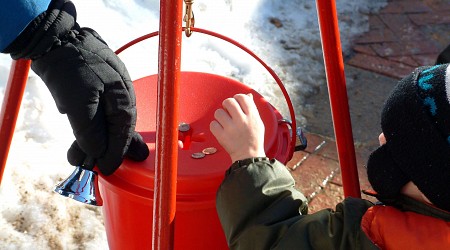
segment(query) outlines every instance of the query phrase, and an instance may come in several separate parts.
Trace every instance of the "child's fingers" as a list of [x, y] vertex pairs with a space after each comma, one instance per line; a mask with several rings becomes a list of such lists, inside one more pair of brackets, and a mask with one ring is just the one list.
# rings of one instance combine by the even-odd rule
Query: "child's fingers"
[[228, 112], [232, 119], [237, 119], [243, 116], [244, 114], [244, 113], [238, 102], [235, 98], [228, 98], [224, 100], [222, 104], [223, 108]]
[[253, 96], [250, 94], [238, 94], [234, 96], [234, 98], [238, 103], [243, 112], [248, 115], [256, 106], [253, 100]]
[[213, 135], [214, 135], [217, 139], [218, 135], [222, 134], [223, 130], [224, 130], [220, 123], [215, 120], [213, 120], [210, 124], [210, 130]]
[[223, 109], [217, 109], [214, 114], [214, 117], [218, 123], [219, 123], [221, 127], [225, 127], [230, 126], [232, 122], [232, 118], [230, 116], [228, 112]]

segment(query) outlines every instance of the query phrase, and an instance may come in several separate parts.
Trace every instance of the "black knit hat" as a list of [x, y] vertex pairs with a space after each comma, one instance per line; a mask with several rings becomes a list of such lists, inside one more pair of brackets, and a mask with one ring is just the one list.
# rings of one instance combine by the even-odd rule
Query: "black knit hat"
[[450, 68], [449, 63], [430, 67], [422, 67], [417, 69], [411, 74], [399, 82], [387, 100], [382, 111], [381, 126], [387, 142], [372, 153], [367, 163], [368, 178], [373, 188], [381, 197], [392, 198], [398, 195], [401, 189], [407, 182], [412, 181], [427, 198], [436, 206], [450, 212]]

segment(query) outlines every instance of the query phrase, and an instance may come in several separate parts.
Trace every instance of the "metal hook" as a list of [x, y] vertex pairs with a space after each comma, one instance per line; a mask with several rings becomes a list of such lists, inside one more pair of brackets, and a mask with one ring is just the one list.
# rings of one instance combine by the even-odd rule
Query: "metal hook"
[[184, 22], [186, 22], [186, 26], [185, 33], [187, 37], [190, 37], [193, 31], [192, 32], [191, 28], [194, 27], [195, 21], [194, 14], [192, 8], [192, 4], [195, 2], [192, 0], [185, 0], [185, 4], [186, 6], [185, 11], [185, 15], [183, 19]]

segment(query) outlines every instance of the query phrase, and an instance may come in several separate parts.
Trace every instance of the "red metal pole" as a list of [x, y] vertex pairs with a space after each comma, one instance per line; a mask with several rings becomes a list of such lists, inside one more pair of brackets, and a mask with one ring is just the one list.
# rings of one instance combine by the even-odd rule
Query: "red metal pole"
[[355, 152], [348, 101], [345, 78], [344, 67], [339, 31], [337, 14], [335, 1], [331, 0], [316, 0], [317, 7], [324, 59], [332, 115], [336, 140], [339, 161], [340, 163], [344, 192], [344, 196], [361, 197], [357, 167], [356, 162]]
[[5, 92], [0, 117], [0, 185], [2, 180], [2, 179], [8, 156], [9, 150], [13, 136], [21, 102], [26, 84], [31, 61], [29, 60], [20, 60], [12, 62], [10, 73]]
[[154, 250], [166, 250], [173, 249], [174, 245], [174, 229], [176, 206], [176, 190], [178, 147], [178, 135], [177, 130], [178, 126], [179, 94], [180, 69], [181, 57], [182, 23], [182, 0], [160, 0], [160, 30], [159, 51], [157, 119], [155, 173], [154, 202], [152, 240]]

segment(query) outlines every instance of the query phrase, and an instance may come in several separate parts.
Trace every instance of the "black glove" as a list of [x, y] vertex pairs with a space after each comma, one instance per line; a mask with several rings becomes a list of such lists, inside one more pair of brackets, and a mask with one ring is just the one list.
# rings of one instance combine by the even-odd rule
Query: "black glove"
[[49, 89], [55, 101], [59, 111], [67, 115], [76, 139], [68, 151], [68, 160], [72, 165], [81, 166], [87, 157], [95, 159], [95, 163], [103, 174], [108, 175], [112, 174], [120, 165], [125, 156], [136, 161], [143, 161], [149, 156], [149, 151], [141, 136], [135, 130], [136, 118], [135, 95], [130, 77], [124, 64], [95, 31], [88, 28], [80, 28], [76, 22], [76, 15], [75, 6], [69, 0], [54, 0], [47, 11], [37, 17], [6, 51], [15, 59], [22, 58], [32, 58], [32, 70], [40, 76]]

